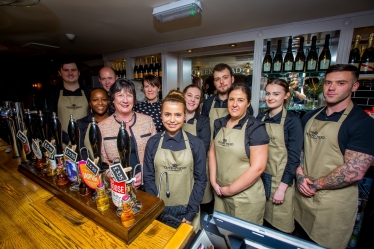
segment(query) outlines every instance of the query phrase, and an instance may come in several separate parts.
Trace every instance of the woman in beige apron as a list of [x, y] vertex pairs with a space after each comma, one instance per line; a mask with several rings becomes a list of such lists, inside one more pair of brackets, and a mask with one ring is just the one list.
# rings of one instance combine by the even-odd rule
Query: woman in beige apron
[[[71, 115], [73, 115], [73, 118], [76, 120], [80, 119], [86, 116], [87, 114], [88, 105], [87, 100], [85, 94], [83, 90], [81, 90], [82, 96], [63, 96], [63, 90], [60, 90], [60, 93], [58, 101], [58, 116], [61, 123], [62, 131], [66, 133], [67, 134], [68, 127], [70, 116]], [[66, 145], [67, 144], [62, 143], [65, 150]]]
[[[257, 119], [265, 122], [267, 132], [270, 139], [267, 165], [262, 177], [264, 184], [267, 199], [266, 201], [264, 218], [266, 222], [264, 225], [269, 225], [286, 233], [291, 233], [294, 229], [293, 205], [294, 191], [293, 180], [295, 176], [296, 169], [299, 164], [299, 157], [302, 147], [302, 127], [300, 119], [294, 114], [287, 111], [284, 107], [290, 95], [288, 82], [280, 79], [275, 79], [267, 83], [265, 90], [265, 98], [269, 111], [259, 114]], [[287, 130], [285, 130], [285, 124], [286, 116], [289, 117], [287, 125]], [[284, 139], [287, 138], [287, 143]]]
[[261, 225], [262, 225], [265, 206], [265, 195], [263, 183], [260, 177], [266, 166], [268, 151], [268, 137], [264, 125], [253, 117], [247, 114], [247, 108], [250, 104], [251, 97], [249, 87], [241, 83], [232, 85], [228, 92], [228, 109], [230, 116], [219, 119], [215, 121], [215, 136], [209, 152], [209, 160], [210, 178], [211, 184], [214, 189], [215, 199], [215, 210]]
[[[354, 226], [358, 200], [358, 194], [357, 183], [340, 189], [328, 190], [318, 190], [313, 197], [308, 197], [302, 196], [298, 190], [295, 194], [295, 219], [301, 226], [312, 240], [321, 245], [330, 248], [346, 248]], [[307, 123], [304, 129], [304, 154], [303, 173], [312, 180], [325, 176], [338, 167], [345, 164], [344, 157], [341, 152], [338, 141], [338, 136], [339, 130], [343, 122], [354, 106], [351, 101], [349, 105], [345, 110], [338, 122], [324, 121], [314, 119], [323, 109], [315, 114]]]
[[90, 93], [90, 100], [89, 105], [92, 111], [92, 114], [88, 115], [81, 119], [77, 120], [77, 122], [80, 132], [80, 148], [86, 147], [89, 153], [88, 156], [86, 150], [81, 150], [81, 158], [86, 160], [89, 156], [91, 160], [94, 160], [93, 156], [93, 152], [89, 140], [89, 132], [92, 120], [93, 117], [97, 123], [98, 123], [105, 119], [109, 116], [108, 112], [109, 104], [109, 97], [107, 93], [104, 89], [100, 88], [94, 88]]
[[[201, 89], [196, 85], [191, 84], [184, 89], [183, 92], [186, 102], [186, 120], [182, 127], [182, 129], [199, 138], [204, 142], [205, 151], [208, 152], [211, 140], [209, 118], [204, 116], [200, 115], [200, 101], [202, 97], [202, 93]], [[213, 198], [212, 190], [209, 179], [208, 160], [206, 165], [207, 177], [207, 184], [201, 204], [206, 204], [211, 202]]]
[[169, 211], [173, 208], [179, 211], [169, 215], [179, 220], [193, 225], [196, 231], [200, 228], [199, 208], [204, 192], [206, 184], [206, 173], [205, 169], [206, 155], [203, 143], [200, 139], [182, 130], [182, 126], [184, 122], [186, 106], [183, 94], [174, 90], [169, 93], [163, 101], [161, 111], [162, 121], [165, 128], [165, 132], [158, 133], [149, 140], [147, 144], [144, 165], [144, 185], [146, 192], [159, 196], [164, 202]]

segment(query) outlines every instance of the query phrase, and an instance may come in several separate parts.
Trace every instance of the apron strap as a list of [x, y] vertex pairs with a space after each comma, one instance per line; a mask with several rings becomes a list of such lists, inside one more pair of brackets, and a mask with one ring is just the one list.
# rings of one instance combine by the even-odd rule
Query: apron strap
[[351, 100], [348, 106], [343, 113], [338, 121], [340, 123], [342, 123], [346, 118], [351, 111], [353, 109], [354, 105], [352, 101]]

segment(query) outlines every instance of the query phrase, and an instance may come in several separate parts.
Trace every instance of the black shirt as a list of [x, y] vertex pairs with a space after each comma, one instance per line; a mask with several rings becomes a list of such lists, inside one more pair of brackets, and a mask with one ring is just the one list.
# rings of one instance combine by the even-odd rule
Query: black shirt
[[208, 152], [210, 144], [210, 137], [211, 133], [210, 128], [209, 118], [201, 115], [199, 113], [195, 112], [195, 116], [186, 122], [189, 124], [193, 124], [195, 119], [197, 120], [196, 125], [196, 131], [197, 137], [201, 139], [203, 141], [206, 153], [207, 152]]
[[[206, 155], [203, 143], [200, 139], [186, 132], [190, 145], [194, 162], [194, 184], [187, 207], [188, 211], [185, 218], [189, 221], [192, 221], [195, 216], [199, 211], [199, 206], [202, 200], [206, 186], [207, 181], [206, 170]], [[145, 191], [156, 196], [159, 193], [155, 183], [155, 177], [160, 177], [155, 175], [154, 161], [157, 150], [162, 134], [165, 134], [163, 142], [161, 146], [164, 149], [168, 149], [172, 151], [179, 151], [187, 148], [183, 139], [182, 132], [178, 132], [173, 138], [166, 132], [160, 132], [149, 139], [145, 150], [144, 163], [143, 167], [144, 171], [143, 175]]]
[[[288, 155], [287, 159], [287, 163], [284, 170], [281, 181], [286, 184], [291, 185], [293, 181], [295, 174], [297, 168], [300, 163], [300, 154], [302, 149], [303, 143], [303, 130], [300, 118], [295, 114], [287, 110], [287, 113], [284, 124], [284, 139], [287, 150]], [[265, 114], [265, 123], [269, 123], [280, 124], [282, 116], [282, 110], [278, 114], [271, 118], [270, 117], [268, 112], [258, 113], [257, 120], [261, 121]]]
[[[241, 120], [239, 120], [238, 124], [233, 127], [233, 129], [238, 129], [238, 130], [242, 129], [242, 128], [248, 118], [247, 126], [245, 128], [245, 135], [244, 144], [246, 153], [248, 158], [250, 158], [249, 146], [254, 146], [261, 145], [269, 143], [269, 138], [266, 131], [265, 124], [247, 113]], [[226, 127], [227, 123], [230, 119], [230, 114], [225, 117], [220, 118], [214, 121], [214, 129], [213, 138], [214, 140], [219, 131], [222, 127]]]
[[[346, 149], [362, 153], [368, 154], [374, 156], [374, 134], [373, 130], [374, 124], [374, 119], [369, 116], [358, 106], [354, 103], [354, 107], [343, 122], [339, 130], [338, 135], [338, 141], [339, 145], [342, 155], [344, 155]], [[326, 121], [337, 122], [345, 110], [343, 110], [340, 112], [334, 113], [329, 116], [326, 113], [326, 107], [316, 117], [317, 120]], [[322, 109], [320, 107], [319, 109], [309, 112], [303, 116], [302, 121], [303, 129], [309, 120], [309, 119]]]
[[[83, 90], [88, 104], [89, 102], [90, 92], [89, 88], [83, 85], [79, 85], [79, 88], [74, 91], [71, 91], [64, 88], [63, 84], [59, 84], [57, 85], [51, 89], [47, 100], [48, 107], [50, 116], [48, 118], [49, 120], [52, 116], [52, 113], [55, 112], [57, 116], [62, 116], [63, 114], [58, 113], [58, 103], [61, 89], [62, 91], [63, 89], [63, 96], [82, 96], [82, 92], [81, 91]], [[63, 131], [62, 137], [62, 141], [67, 144], [68, 144], [69, 140], [68, 134]], [[87, 114], [89, 114], [88, 111], [87, 109]], [[67, 129], [67, 127], [64, 128]]]
[[[207, 99], [204, 101], [201, 114], [207, 117], [209, 117], [209, 113], [214, 99], [216, 101], [214, 107], [215, 108], [226, 108], [227, 110], [227, 100], [228, 99], [224, 100], [219, 99], [218, 95], [216, 94], [212, 96], [211, 96]], [[247, 108], [249, 114], [252, 115], [253, 115], [253, 109], [251, 105]]]
[[150, 103], [146, 101], [144, 102], [140, 102], [136, 104], [133, 108], [133, 110], [140, 113], [145, 114], [152, 117], [157, 133], [164, 130], [164, 127], [162, 123], [161, 114], [161, 102], [158, 102]]

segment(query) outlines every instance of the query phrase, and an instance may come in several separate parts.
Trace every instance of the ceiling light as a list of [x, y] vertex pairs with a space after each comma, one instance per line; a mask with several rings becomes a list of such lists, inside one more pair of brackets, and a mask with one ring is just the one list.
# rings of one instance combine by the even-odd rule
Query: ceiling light
[[36, 5], [41, 1], [39, 0], [0, 0], [0, 6], [6, 5], [20, 7], [28, 7]]
[[230, 47], [234, 47], [238, 45], [235, 44], [230, 44]]
[[186, 51], [190, 53], [194, 50], [189, 49], [189, 50]]
[[203, 11], [202, 10], [202, 9], [200, 1], [196, 0], [181, 0], [174, 2], [154, 8], [153, 11], [153, 16], [160, 22], [166, 22], [190, 16], [194, 16]]
[[67, 38], [71, 41], [73, 41], [75, 39], [75, 35], [73, 34], [65, 34]]

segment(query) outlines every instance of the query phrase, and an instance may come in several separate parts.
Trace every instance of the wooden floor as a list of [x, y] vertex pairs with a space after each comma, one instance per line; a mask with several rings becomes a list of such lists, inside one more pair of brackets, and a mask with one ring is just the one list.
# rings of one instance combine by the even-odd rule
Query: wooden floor
[[[177, 237], [187, 238], [191, 233], [191, 229], [184, 227], [180, 227], [178, 231], [157, 221], [153, 221], [134, 242], [129, 245], [101, 227], [94, 222], [75, 210], [52, 194], [17, 171], [18, 166], [20, 163], [20, 159], [12, 159], [11, 153], [5, 153], [5, 149], [9, 147], [0, 138], [0, 248], [88, 248], [163, 248], [167, 246], [169, 240], [173, 241]], [[178, 238], [178, 243], [182, 244]], [[183, 231], [182, 235], [179, 231]]]

